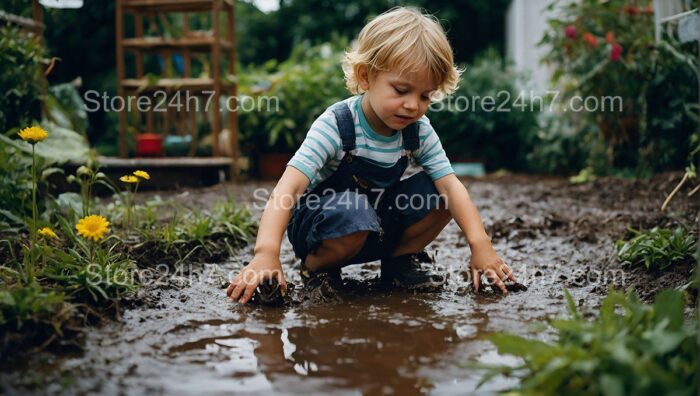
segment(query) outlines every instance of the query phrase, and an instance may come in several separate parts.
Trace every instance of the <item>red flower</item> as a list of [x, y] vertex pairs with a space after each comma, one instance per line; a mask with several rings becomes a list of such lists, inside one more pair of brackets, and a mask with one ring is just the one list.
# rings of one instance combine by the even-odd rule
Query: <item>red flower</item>
[[615, 62], [619, 61], [623, 51], [623, 47], [619, 44], [617, 43], [613, 43], [611, 48], [610, 57], [611, 61]]
[[585, 32], [583, 36], [584, 41], [592, 47], [597, 47], [598, 43], [598, 39], [592, 34], [588, 32]]
[[570, 25], [565, 28], [565, 34], [568, 38], [573, 39], [575, 39], [577, 36], [577, 31], [575, 26], [574, 25]]
[[644, 8], [643, 12], [648, 15], [652, 15], [654, 14], [654, 10], [652, 5], [650, 4], [649, 4]]
[[633, 16], [638, 15], [640, 11], [638, 6], [625, 6], [623, 9], [624, 12], [628, 14]]
[[611, 44], [613, 44], [615, 41], [615, 36], [614, 32], [610, 31], [606, 33], [605, 39], [606, 43]]

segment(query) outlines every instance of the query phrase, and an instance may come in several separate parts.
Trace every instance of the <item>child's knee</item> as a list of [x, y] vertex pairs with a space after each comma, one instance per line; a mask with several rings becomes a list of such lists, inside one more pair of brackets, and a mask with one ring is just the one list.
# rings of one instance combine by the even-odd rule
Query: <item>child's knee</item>
[[[323, 251], [323, 254], [329, 254], [333, 256], [333, 261], [336, 262], [341, 263], [349, 260], [360, 252], [366, 241], [369, 233], [369, 231], [359, 231], [339, 237], [323, 240], [316, 251], [313, 253], [322, 254], [319, 252]], [[312, 268], [312, 262], [307, 263], [307, 264], [311, 270], [317, 270], [322, 268]]]
[[345, 250], [347, 258], [350, 258], [359, 252], [364, 245], [368, 236], [369, 232], [367, 231], [359, 231], [344, 236], [339, 238], [335, 241], [341, 249]]

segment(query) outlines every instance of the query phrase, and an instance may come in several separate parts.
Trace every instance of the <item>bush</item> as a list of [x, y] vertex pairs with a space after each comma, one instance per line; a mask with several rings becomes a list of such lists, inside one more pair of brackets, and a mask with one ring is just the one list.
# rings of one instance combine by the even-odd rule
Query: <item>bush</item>
[[4, 231], [8, 231], [24, 225], [24, 219], [32, 214], [31, 204], [32, 184], [31, 172], [31, 157], [27, 156], [20, 150], [14, 147], [4, 145], [0, 141], [0, 232]]
[[247, 96], [257, 104], [262, 97], [276, 98], [268, 108], [262, 108], [251, 111], [241, 110], [239, 114], [239, 122], [241, 134], [241, 144], [253, 147], [259, 152], [293, 152], [299, 147], [314, 120], [330, 105], [348, 96], [341, 66], [342, 50], [345, 46], [344, 41], [333, 44], [325, 44], [312, 47], [303, 44], [295, 47], [290, 58], [279, 64], [273, 60], [258, 68], [252, 68], [241, 74], [240, 91], [242, 96]]
[[506, 334], [497, 334], [489, 337], [501, 354], [513, 355], [521, 359], [523, 363], [515, 367], [490, 367], [490, 375], [486, 379], [498, 374], [511, 375], [521, 379], [518, 391], [526, 395], [595, 395], [599, 394], [612, 395], [695, 395], [698, 388], [698, 350], [697, 346], [698, 328], [697, 317], [684, 322], [684, 306], [682, 293], [673, 289], [658, 294], [653, 305], [643, 304], [634, 293], [623, 294], [613, 291], [603, 300], [599, 317], [593, 321], [583, 320], [570, 295], [566, 293], [571, 319], [548, 321], [559, 337], [552, 343]]
[[[496, 51], [491, 49], [466, 68], [461, 78], [460, 86], [455, 93], [441, 102], [432, 104], [428, 115], [450, 158], [480, 159], [485, 161], [490, 169], [502, 168], [523, 169], [526, 165], [526, 157], [537, 126], [535, 113], [529, 101], [529, 95], [524, 95], [518, 87], [524, 85], [525, 77], [513, 71]], [[473, 100], [477, 97], [483, 98], [489, 96], [495, 99], [495, 109], [490, 110], [486, 102]], [[504, 111], [497, 110], [501, 104]], [[481, 104], [487, 105], [485, 110]], [[469, 102], [468, 109], [465, 100]]]
[[0, 134], [18, 125], [30, 125], [32, 120], [40, 118], [40, 108], [39, 103], [41, 74], [40, 66], [44, 56], [44, 49], [33, 36], [22, 32], [18, 28], [8, 27], [0, 27], [0, 59], [3, 63], [3, 67], [0, 73]]
[[694, 261], [693, 257], [696, 247], [696, 240], [694, 235], [684, 228], [679, 227], [674, 230], [654, 228], [646, 232], [629, 229], [635, 236], [629, 240], [618, 240], [615, 245], [618, 259], [623, 263], [629, 265], [644, 265], [647, 270], [663, 271], [678, 263]]
[[66, 319], [63, 314], [68, 313], [63, 309], [69, 307], [64, 303], [65, 297], [52, 291], [48, 292], [44, 291], [38, 284], [32, 284], [24, 287], [3, 288], [0, 292], [0, 333], [7, 331], [21, 331], [29, 324], [37, 324], [41, 322], [48, 321], [60, 325], [60, 322]]
[[[563, 5], [554, 1], [549, 9], [557, 8], [556, 18], [549, 21], [549, 27], [540, 44], [548, 47], [549, 51], [542, 61], [554, 68], [553, 83], [564, 92], [559, 101], [566, 104], [574, 96], [599, 98], [620, 97], [623, 109], [602, 109], [582, 113], [570, 112], [558, 114], [561, 118], [570, 120], [582, 142], [594, 139], [599, 141], [587, 155], [586, 166], [591, 166], [599, 174], [615, 173], [614, 169], [634, 169], [641, 174], [685, 167], [697, 140], [697, 44], [681, 44], [673, 37], [665, 37], [663, 42], [656, 43], [654, 36], [653, 13], [650, 2], [641, 2], [584, 0]], [[552, 129], [549, 134], [558, 135], [558, 129]], [[570, 164], [565, 163], [561, 168], [568, 168]]]

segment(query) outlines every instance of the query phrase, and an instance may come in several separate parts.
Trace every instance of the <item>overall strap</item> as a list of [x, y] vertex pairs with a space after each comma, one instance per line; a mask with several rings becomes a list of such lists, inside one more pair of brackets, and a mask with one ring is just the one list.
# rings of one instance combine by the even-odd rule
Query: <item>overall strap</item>
[[332, 108], [334, 114], [337, 122], [343, 146], [343, 150], [347, 153], [355, 149], [355, 125], [352, 114], [346, 103], [340, 102]]
[[414, 122], [406, 127], [403, 131], [404, 149], [412, 153], [413, 152], [418, 149], [420, 144], [419, 139], [419, 126], [417, 122]]

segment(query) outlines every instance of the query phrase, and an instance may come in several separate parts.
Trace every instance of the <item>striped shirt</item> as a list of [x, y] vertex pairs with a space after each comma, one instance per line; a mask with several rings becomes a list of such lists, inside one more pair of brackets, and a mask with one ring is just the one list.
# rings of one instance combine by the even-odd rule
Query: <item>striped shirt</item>
[[[330, 107], [315, 120], [300, 147], [288, 164], [305, 174], [310, 181], [308, 190], [312, 189], [327, 178], [337, 170], [344, 155], [341, 138], [335, 117]], [[404, 153], [402, 134], [396, 131], [392, 136], [383, 136], [372, 129], [367, 120], [360, 106], [361, 94], [344, 100], [352, 114], [355, 125], [356, 147], [351, 153], [356, 156], [364, 157], [374, 164], [388, 168], [393, 166]], [[430, 124], [427, 116], [418, 119], [420, 146], [414, 153], [416, 161], [434, 181], [444, 176], [454, 172], [444, 150], [437, 134]]]

